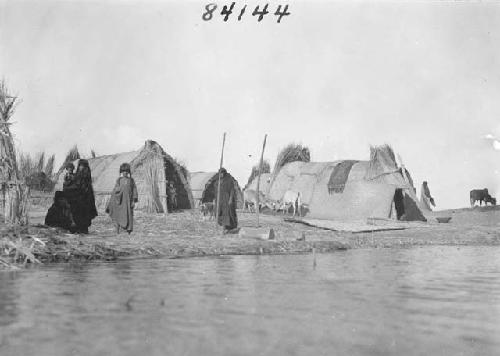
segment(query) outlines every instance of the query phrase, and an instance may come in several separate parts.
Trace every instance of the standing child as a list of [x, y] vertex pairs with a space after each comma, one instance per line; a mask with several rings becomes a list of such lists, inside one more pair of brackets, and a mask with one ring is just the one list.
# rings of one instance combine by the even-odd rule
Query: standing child
[[112, 192], [110, 200], [106, 209], [115, 224], [117, 229], [118, 234], [121, 228], [125, 230], [130, 234], [133, 229], [133, 210], [138, 199], [138, 192], [134, 180], [131, 176], [131, 171], [129, 163], [123, 163], [120, 167], [120, 176], [118, 179]]
[[168, 194], [170, 198], [170, 207], [172, 212], [177, 209], [177, 195], [176, 190], [173, 184], [174, 183], [170, 181], [169, 185], [168, 186]]
[[75, 168], [73, 163], [70, 162], [66, 164], [65, 169], [65, 173], [64, 177], [63, 188], [64, 190], [71, 186], [75, 180], [74, 169]]

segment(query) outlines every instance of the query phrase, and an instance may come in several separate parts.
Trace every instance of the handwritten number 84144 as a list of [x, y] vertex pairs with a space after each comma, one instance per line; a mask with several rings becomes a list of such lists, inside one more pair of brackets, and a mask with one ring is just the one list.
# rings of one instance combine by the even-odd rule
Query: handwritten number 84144
[[[218, 7], [216, 3], [210, 3], [205, 6], [205, 11], [202, 16], [203, 21], [208, 21], [212, 20], [216, 11]], [[261, 10], [260, 5], [256, 6], [252, 13], [252, 16], [258, 16], [258, 22], [262, 21], [264, 17], [269, 13], [269, 4], [265, 4]], [[278, 5], [274, 14], [277, 18], [277, 23], [280, 23], [283, 17], [291, 15], [288, 10], [289, 6], [288, 5]], [[232, 14], [236, 4], [235, 2], [232, 2], [231, 5], [224, 5], [220, 14], [223, 18], [223, 21], [227, 22]], [[237, 20], [240, 21], [245, 13], [247, 8], [246, 4], [239, 10]]]

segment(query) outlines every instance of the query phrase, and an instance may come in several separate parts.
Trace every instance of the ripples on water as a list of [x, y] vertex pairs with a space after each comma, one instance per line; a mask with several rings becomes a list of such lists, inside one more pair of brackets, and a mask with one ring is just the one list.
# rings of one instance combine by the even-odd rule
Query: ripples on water
[[305, 355], [500, 355], [500, 247], [426, 247], [424, 248], [354, 250], [317, 256], [317, 266], [313, 270], [312, 255], [286, 256], [237, 256], [214, 258], [135, 260], [112, 263], [45, 266], [25, 271], [0, 273], [0, 355]]

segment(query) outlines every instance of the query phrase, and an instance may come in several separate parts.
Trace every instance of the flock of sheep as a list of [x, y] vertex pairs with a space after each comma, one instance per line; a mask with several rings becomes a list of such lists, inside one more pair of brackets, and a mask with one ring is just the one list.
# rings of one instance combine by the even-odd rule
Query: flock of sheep
[[[289, 190], [286, 191], [281, 199], [277, 200], [273, 200], [267, 197], [261, 192], [259, 192], [259, 198], [257, 203], [257, 194], [255, 190], [249, 189], [244, 189], [243, 194], [244, 202], [243, 207], [243, 211], [251, 212], [251, 213], [255, 212], [256, 206], [259, 205], [259, 210], [268, 209], [274, 214], [282, 211], [282, 214], [289, 213], [292, 209], [292, 216], [303, 216], [302, 212], [307, 209], [307, 205], [301, 202], [301, 196], [300, 192], [296, 192]], [[209, 219], [210, 220], [215, 218], [215, 202], [205, 202], [200, 205], [200, 209], [203, 217], [203, 219]]]

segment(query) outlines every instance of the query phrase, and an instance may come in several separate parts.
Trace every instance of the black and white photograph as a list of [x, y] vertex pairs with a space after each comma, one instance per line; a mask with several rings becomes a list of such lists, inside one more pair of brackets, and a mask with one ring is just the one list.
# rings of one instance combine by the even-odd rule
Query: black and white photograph
[[500, 1], [376, 0], [0, 0], [0, 356], [102, 356], [225, 355], [229, 356], [332, 355], [500, 355], [500, 200], [500, 83]]

